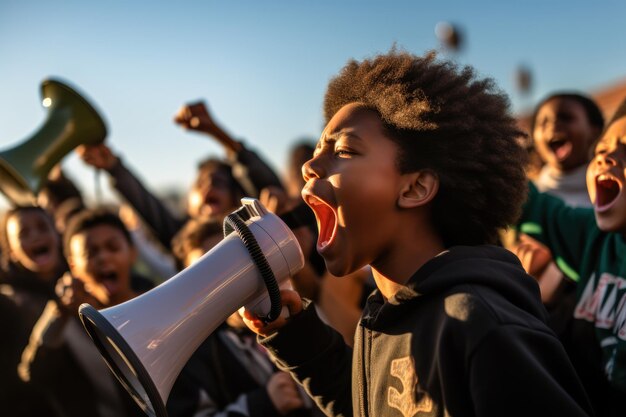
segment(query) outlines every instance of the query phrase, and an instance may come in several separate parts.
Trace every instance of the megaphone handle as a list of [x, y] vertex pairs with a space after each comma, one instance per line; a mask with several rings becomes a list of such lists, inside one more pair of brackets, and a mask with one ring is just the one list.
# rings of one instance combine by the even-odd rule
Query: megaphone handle
[[224, 231], [225, 237], [233, 231], [237, 233], [256, 266], [261, 274], [267, 288], [271, 304], [270, 312], [265, 316], [260, 318], [263, 322], [268, 323], [273, 321], [280, 316], [282, 308], [279, 285], [269, 264], [255, 237], [239, 214], [242, 209], [239, 209], [226, 217], [224, 221]]

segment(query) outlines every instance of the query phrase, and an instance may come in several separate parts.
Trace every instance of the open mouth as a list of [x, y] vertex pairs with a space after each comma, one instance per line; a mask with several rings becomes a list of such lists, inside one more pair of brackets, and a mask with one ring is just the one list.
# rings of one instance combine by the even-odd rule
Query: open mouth
[[337, 217], [333, 208], [329, 204], [314, 196], [308, 194], [305, 198], [306, 203], [310, 206], [314, 213], [316, 218], [319, 232], [317, 245], [318, 251], [322, 251], [331, 244], [336, 234], [337, 226]]
[[32, 248], [32, 258], [35, 262], [39, 263], [43, 263], [47, 262], [50, 258], [51, 254], [51, 249], [49, 245], [40, 245]]
[[571, 142], [564, 139], [556, 139], [549, 142], [548, 145], [552, 151], [555, 155], [557, 159], [561, 161], [567, 158], [571, 153], [573, 146]]
[[119, 287], [118, 277], [116, 272], [113, 271], [109, 272], [104, 272], [98, 273], [96, 277], [99, 282], [104, 286], [108, 294], [114, 294], [118, 291]]
[[204, 206], [206, 211], [210, 214], [216, 213], [220, 211], [222, 206], [221, 203], [220, 199], [214, 196], [207, 196], [204, 200], [203, 206]]
[[204, 201], [206, 203], [204, 204], [212, 205], [219, 204], [219, 200], [217, 197], [213, 196], [207, 196]]
[[596, 199], [595, 203], [597, 211], [604, 211], [610, 208], [620, 193], [621, 189], [620, 183], [608, 175], [603, 174], [596, 177]]

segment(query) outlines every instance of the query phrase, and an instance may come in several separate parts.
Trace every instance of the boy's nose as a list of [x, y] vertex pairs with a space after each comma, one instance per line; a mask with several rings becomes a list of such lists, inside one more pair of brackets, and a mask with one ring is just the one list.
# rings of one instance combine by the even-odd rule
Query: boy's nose
[[303, 164], [302, 169], [302, 174], [305, 182], [313, 178], [322, 178], [326, 175], [324, 170], [319, 156], [314, 157]]
[[549, 139], [550, 139], [556, 134], [562, 133], [565, 131], [565, 127], [563, 123], [559, 120], [555, 120], [549, 123], [548, 123], [546, 128], [545, 131]]
[[600, 167], [609, 166], [607, 167], [612, 167], [616, 165], [616, 161], [612, 155], [610, 154], [600, 154], [595, 157], [595, 164]]
[[102, 249], [96, 252], [94, 256], [94, 260], [95, 262], [100, 263], [106, 261], [110, 258], [111, 254], [111, 251]]

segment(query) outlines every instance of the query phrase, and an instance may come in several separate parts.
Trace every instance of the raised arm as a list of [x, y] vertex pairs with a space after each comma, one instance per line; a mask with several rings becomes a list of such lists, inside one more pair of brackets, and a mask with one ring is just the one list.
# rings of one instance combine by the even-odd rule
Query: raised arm
[[593, 245], [593, 238], [600, 233], [596, 225], [593, 209], [585, 208], [574, 208], [567, 205], [557, 197], [538, 191], [532, 182], [529, 186], [529, 196], [517, 226], [519, 231], [528, 235], [544, 243], [550, 249], [557, 264], [561, 270], [573, 280], [577, 280], [581, 260], [590, 249], [589, 245]]
[[83, 161], [94, 168], [106, 170], [111, 178], [113, 187], [135, 210], [141, 217], [164, 247], [169, 249], [173, 237], [183, 225], [185, 220], [176, 218], [165, 206], [162, 202], [147, 189], [134, 173], [129, 170], [122, 162], [120, 158], [113, 153], [109, 147], [104, 144], [96, 145], [81, 145], [75, 150]]
[[183, 106], [175, 115], [174, 121], [183, 127], [187, 129], [207, 134], [216, 139], [226, 150], [227, 157], [233, 168], [233, 174], [243, 187], [247, 195], [253, 197], [258, 197], [262, 189], [268, 187], [277, 187], [284, 188], [278, 176], [258, 154], [245, 147], [243, 143], [236, 140], [217, 124], [208, 111], [206, 106], [202, 101]]

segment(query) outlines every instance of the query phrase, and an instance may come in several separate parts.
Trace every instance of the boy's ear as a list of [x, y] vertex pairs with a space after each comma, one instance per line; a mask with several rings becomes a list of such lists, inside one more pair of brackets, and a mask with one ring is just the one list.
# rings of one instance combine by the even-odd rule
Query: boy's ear
[[439, 184], [439, 178], [433, 171], [427, 170], [412, 172], [414, 173], [405, 174], [404, 183], [401, 188], [398, 200], [398, 206], [402, 208], [413, 208], [423, 206], [432, 201], [438, 192]]

